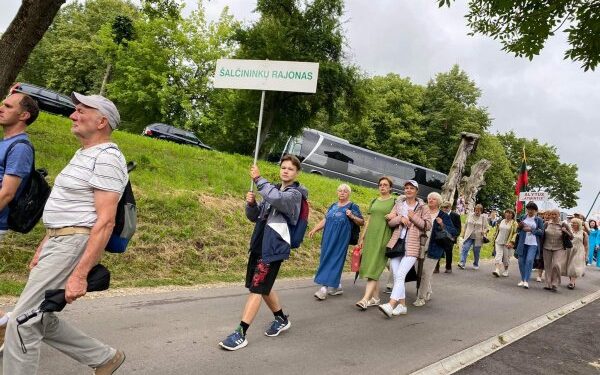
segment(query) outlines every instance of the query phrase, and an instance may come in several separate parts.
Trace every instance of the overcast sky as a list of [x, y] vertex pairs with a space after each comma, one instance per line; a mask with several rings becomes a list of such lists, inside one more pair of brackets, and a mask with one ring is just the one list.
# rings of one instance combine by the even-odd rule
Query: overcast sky
[[[562, 58], [567, 45], [566, 38], [561, 35], [550, 40], [541, 54], [532, 61], [516, 58], [501, 51], [500, 43], [484, 37], [468, 37], [464, 17], [466, 10], [465, 1], [459, 1], [451, 8], [438, 9], [436, 0], [348, 0], [344, 20], [348, 46], [347, 51], [350, 60], [371, 75], [382, 75], [392, 72], [410, 78], [413, 82], [424, 84], [437, 73], [448, 71], [453, 64], [459, 64], [476, 83], [483, 93], [480, 104], [487, 107], [493, 119], [492, 132], [513, 130], [521, 137], [534, 137], [557, 147], [562, 161], [576, 164], [579, 168], [579, 175], [582, 185], [576, 210], [586, 214], [600, 188], [596, 166], [600, 161], [599, 156], [600, 132], [597, 127], [600, 111], [600, 72], [584, 72], [578, 65]], [[236, 18], [250, 22], [258, 17], [252, 13], [256, 1], [246, 0], [211, 0], [205, 4], [208, 18], [216, 18], [226, 4]], [[21, 0], [3, 0], [3, 10], [0, 14], [0, 30], [5, 30], [20, 5]], [[196, 2], [188, 1], [188, 9], [192, 8]], [[600, 203], [596, 203], [594, 211], [600, 211]]]

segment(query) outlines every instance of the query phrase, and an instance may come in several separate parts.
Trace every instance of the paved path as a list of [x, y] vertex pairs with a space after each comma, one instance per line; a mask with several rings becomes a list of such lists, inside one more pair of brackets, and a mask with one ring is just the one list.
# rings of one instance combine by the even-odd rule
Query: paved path
[[[276, 283], [286, 313], [291, 314], [292, 329], [274, 338], [264, 336], [263, 330], [273, 317], [264, 306], [248, 333], [249, 346], [237, 352], [227, 352], [216, 346], [238, 323], [247, 292], [241, 287], [224, 287], [160, 294], [104, 298], [80, 301], [59, 314], [95, 337], [126, 351], [128, 357], [120, 374], [237, 374], [241, 373], [288, 374], [409, 373], [600, 289], [600, 270], [591, 268], [573, 292], [562, 286], [556, 294], [544, 290], [535, 280], [528, 291], [517, 287], [516, 265], [512, 265], [511, 277], [497, 279], [491, 275], [492, 264], [484, 263], [479, 271], [468, 270], [434, 276], [434, 294], [431, 303], [421, 308], [409, 307], [409, 315], [388, 320], [375, 308], [361, 313], [353, 305], [360, 298], [364, 285], [361, 280], [353, 287], [348, 274], [344, 280], [345, 294], [319, 303], [312, 296], [316, 288], [310, 280], [280, 281]], [[39, 375], [85, 374], [86, 368], [45, 345], [42, 355]], [[408, 302], [415, 301], [415, 287], [411, 282], [408, 288]]]
[[600, 374], [600, 339], [598, 327], [600, 323], [600, 299], [533, 333], [510, 346], [506, 347], [457, 373], [459, 375], [502, 374], [558, 375], [568, 374], [573, 375], [581, 375]]

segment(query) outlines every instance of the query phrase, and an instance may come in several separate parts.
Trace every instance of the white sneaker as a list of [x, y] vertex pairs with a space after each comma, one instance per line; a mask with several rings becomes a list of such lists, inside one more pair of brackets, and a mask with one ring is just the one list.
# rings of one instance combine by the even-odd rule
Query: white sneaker
[[425, 296], [425, 301], [430, 301], [432, 297], [432, 292], [430, 291], [431, 292], [427, 292]]
[[529, 289], [529, 285], [528, 282], [523, 282], [523, 286], [525, 289]]
[[413, 302], [413, 305], [417, 307], [420, 307], [425, 305], [426, 304], [426, 300], [421, 298], [418, 298], [417, 300]]
[[509, 275], [507, 270], [503, 272], [502, 275], [504, 277], [508, 277]]
[[479, 270], [479, 266], [477, 265], [473, 265], [473, 269], [475, 270]]
[[378, 305], [379, 310], [383, 312], [388, 318], [391, 318], [393, 314], [393, 310], [394, 310], [390, 304], [389, 303], [385, 303], [385, 304]]
[[328, 290], [327, 294], [331, 295], [332, 296], [342, 295], [344, 293], [342, 288], [328, 288]]
[[406, 315], [407, 313], [407, 307], [399, 303], [393, 310], [392, 313], [395, 316], [402, 315]]
[[380, 299], [378, 298], [373, 297], [367, 301], [367, 307], [378, 306], [380, 302]]
[[542, 282], [542, 281], [541, 277], [537, 276], [539, 277], [536, 277], [536, 282]]
[[322, 291], [320, 288], [318, 291], [314, 293], [314, 297], [318, 300], [325, 300], [327, 297], [327, 293]]
[[522, 287], [524, 284], [523, 280], [522, 282], [521, 280], [517, 285], [520, 287]]

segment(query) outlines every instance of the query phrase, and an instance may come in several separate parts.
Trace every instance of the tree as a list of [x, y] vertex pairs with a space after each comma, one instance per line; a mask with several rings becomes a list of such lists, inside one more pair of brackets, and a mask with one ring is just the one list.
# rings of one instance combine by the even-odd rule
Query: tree
[[485, 184], [478, 194], [477, 201], [482, 204], [487, 208], [494, 208], [500, 210], [513, 207], [515, 202], [514, 189], [515, 173], [509, 160], [502, 144], [496, 136], [488, 133], [483, 133], [476, 150], [470, 158], [468, 164], [472, 165], [479, 160], [484, 159], [491, 161], [491, 166], [485, 175]]
[[[234, 57], [242, 59], [260, 59], [319, 62], [319, 76], [316, 94], [308, 94], [270, 91], [266, 93], [264, 109], [262, 136], [260, 140], [261, 145], [268, 139], [271, 144], [286, 136], [298, 134], [302, 128], [310, 124], [323, 109], [330, 119], [336, 116], [338, 98], [351, 98], [358, 78], [357, 69], [344, 63], [342, 26], [340, 21], [343, 11], [343, 0], [315, 0], [305, 3], [299, 0], [258, 0], [256, 10], [262, 17], [252, 25], [239, 27], [234, 38], [240, 46]], [[234, 93], [225, 90], [217, 96], [219, 98], [211, 108], [211, 119], [203, 124], [203, 132], [211, 137], [222, 149], [249, 154], [253, 151], [259, 110], [260, 92], [240, 90]], [[269, 147], [262, 147], [263, 155]]]
[[[513, 53], [519, 57], [525, 56], [530, 59], [539, 54], [549, 37], [554, 36], [556, 32], [564, 28], [563, 32], [567, 34], [569, 47], [565, 52], [565, 59], [569, 58], [574, 61], [580, 61], [585, 71], [589, 69], [594, 70], [600, 61], [600, 44], [597, 39], [600, 32], [600, 2], [590, 0], [538, 0], [534, 1], [526, 0], [469, 0], [469, 12], [466, 16], [468, 25], [472, 30], [471, 35], [478, 33], [500, 40], [505, 51]], [[454, 0], [437, 0], [440, 7], [445, 5], [450, 6]]]
[[[136, 38], [128, 42], [127, 48], [121, 48], [116, 45], [108, 27], [101, 36], [106, 48], [114, 50], [116, 54], [111, 80], [107, 87], [108, 94], [115, 102], [121, 111], [125, 129], [138, 133], [145, 126], [152, 122], [165, 122], [179, 127], [198, 130], [212, 100], [213, 90], [210, 83], [217, 59], [231, 55], [234, 47], [231, 37], [236, 23], [225, 8], [218, 22], [208, 23], [205, 19], [204, 12], [201, 6], [187, 18], [181, 16], [181, 6], [176, 13], [171, 7], [158, 6], [149, 8], [151, 13], [145, 13], [134, 22]], [[157, 13], [156, 8], [164, 10], [161, 16]], [[206, 138], [202, 140], [212, 145]]]
[[73, 91], [85, 93], [99, 93], [107, 64], [105, 52], [99, 44], [102, 27], [110, 27], [117, 16], [125, 16], [133, 20], [139, 17], [139, 12], [133, 4], [126, 0], [88, 0], [84, 3], [70, 2], [62, 8], [47, 33], [31, 55], [30, 61], [26, 64], [21, 73], [19, 79], [53, 89], [68, 95]]
[[428, 83], [425, 91], [422, 110], [425, 117], [424, 126], [427, 131], [427, 140], [424, 145], [429, 167], [447, 173], [449, 170], [461, 139], [461, 132], [483, 134], [492, 123], [486, 109], [477, 105], [481, 92], [474, 82], [468, 77], [467, 73], [461, 70], [458, 65], [454, 65], [449, 72], [437, 74], [435, 78]]
[[527, 160], [527, 164], [530, 169], [528, 174], [529, 180], [528, 185], [530, 189], [537, 191], [546, 191], [549, 195], [549, 197], [559, 203], [561, 207], [568, 208], [576, 207], [578, 198], [577, 194], [581, 188], [581, 184], [578, 179], [578, 168], [575, 164], [561, 163], [556, 147], [545, 143], [541, 143], [536, 139], [527, 139], [517, 137], [513, 131], [504, 134], [498, 134], [497, 137], [504, 148], [510, 161], [513, 173], [513, 181], [516, 181], [516, 174], [522, 159], [523, 149], [525, 149]]
[[43, 36], [55, 17], [60, 8], [65, 2], [65, 0], [23, 0], [19, 9], [16, 15], [7, 29], [0, 38], [0, 93], [5, 93], [14, 81], [20, 71], [27, 61], [29, 56]]
[[[134, 38], [134, 32], [133, 21], [129, 17], [122, 15], [117, 15], [111, 25], [112, 36], [115, 48], [119, 48], [121, 47], [126, 48], [129, 41]], [[108, 61], [106, 71], [101, 86], [99, 94], [103, 96], [105, 95], [105, 91], [111, 72], [115, 56], [115, 51], [113, 50], [107, 53], [108, 57]]]

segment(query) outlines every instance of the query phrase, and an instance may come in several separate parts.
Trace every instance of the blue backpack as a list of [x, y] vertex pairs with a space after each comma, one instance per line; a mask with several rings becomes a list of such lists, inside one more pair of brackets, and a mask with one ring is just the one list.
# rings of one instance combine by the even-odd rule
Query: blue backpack
[[308, 226], [309, 210], [309, 206], [306, 199], [303, 194], [302, 197], [300, 211], [298, 220], [295, 225], [288, 225], [290, 232], [291, 248], [294, 249], [298, 248], [302, 243]]

